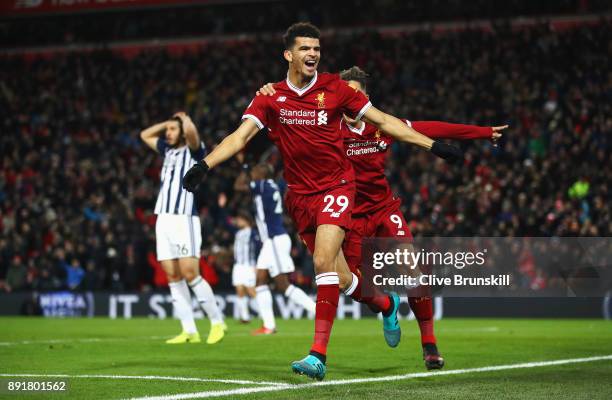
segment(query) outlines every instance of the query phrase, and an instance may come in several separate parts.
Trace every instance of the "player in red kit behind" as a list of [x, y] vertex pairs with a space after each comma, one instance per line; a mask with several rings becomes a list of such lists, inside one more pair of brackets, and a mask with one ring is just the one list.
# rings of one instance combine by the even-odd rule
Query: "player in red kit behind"
[[[389, 148], [393, 142], [393, 138], [381, 133], [375, 126], [345, 117], [340, 127], [344, 134], [346, 155], [350, 159], [356, 174], [356, 198], [353, 213], [353, 227], [343, 246], [345, 257], [352, 270], [359, 266], [361, 261], [361, 242], [363, 237], [379, 237], [412, 238], [412, 234], [400, 208], [401, 200], [394, 196], [385, 174], [385, 163]], [[423, 357], [427, 369], [441, 369], [445, 362], [438, 352], [434, 330], [432, 296], [411, 296], [408, 290], [408, 301], [420, 328]], [[508, 126], [488, 127], [448, 123], [435, 121], [414, 121], [404, 120], [407, 124], [426, 136], [436, 139], [485, 139], [497, 141], [501, 136], [501, 132]], [[341, 72], [341, 77], [352, 87], [366, 94], [367, 74], [357, 66]]]
[[284, 37], [285, 45], [284, 57], [289, 66], [287, 79], [274, 84], [278, 96], [258, 96], [249, 105], [243, 115], [241, 125], [221, 142], [211, 153], [188, 171], [183, 181], [186, 190], [194, 191], [210, 170], [242, 150], [258, 131], [267, 126], [270, 138], [280, 150], [283, 158], [285, 179], [289, 185], [285, 203], [299, 233], [313, 255], [317, 288], [314, 340], [309, 354], [303, 359], [292, 363], [292, 371], [320, 380], [325, 376], [327, 347], [338, 304], [340, 284], [349, 286], [351, 277], [341, 252], [341, 245], [350, 226], [355, 193], [354, 174], [351, 164], [344, 154], [342, 135], [338, 128], [344, 113], [359, 121], [362, 117], [399, 141], [419, 145], [446, 159], [462, 158], [462, 152], [455, 147], [434, 141], [420, 134], [398, 119], [375, 109], [364, 94], [350, 87], [336, 74], [316, 73], [320, 57], [319, 29], [308, 23], [298, 23], [290, 26]]
[[[340, 126], [345, 142], [345, 153], [353, 165], [356, 177], [356, 194], [352, 229], [347, 235], [343, 247], [344, 255], [349, 267], [353, 273], [360, 274], [361, 251], [362, 237], [381, 237], [412, 238], [411, 232], [400, 209], [400, 200], [395, 198], [385, 175], [385, 166], [387, 150], [393, 143], [393, 138], [380, 132], [375, 126], [345, 116]], [[498, 140], [501, 136], [500, 132], [508, 126], [490, 127], [456, 124], [434, 121], [404, 121], [421, 133], [432, 138], [461, 139], [483, 139]], [[438, 352], [433, 326], [433, 310], [431, 296], [412, 296], [408, 295], [409, 303], [419, 324], [425, 364], [428, 369], [441, 369], [445, 362]], [[340, 73], [341, 78], [348, 82], [349, 86], [366, 94], [367, 74], [358, 67], [353, 67]], [[272, 84], [267, 84], [257, 92], [267, 96], [273, 96], [276, 92]], [[370, 301], [365, 301], [375, 311], [384, 313], [389, 305], [377, 306]], [[391, 347], [395, 347], [399, 341], [399, 335], [386, 338]], [[349, 289], [344, 292], [353, 297]]]

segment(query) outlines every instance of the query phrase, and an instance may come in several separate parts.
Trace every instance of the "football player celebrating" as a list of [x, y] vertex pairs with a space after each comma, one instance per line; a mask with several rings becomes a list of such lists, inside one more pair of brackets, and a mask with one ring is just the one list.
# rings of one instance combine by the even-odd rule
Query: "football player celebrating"
[[419, 133], [400, 120], [376, 109], [363, 93], [352, 88], [336, 74], [316, 73], [321, 54], [319, 29], [308, 23], [298, 23], [290, 26], [284, 36], [285, 48], [283, 55], [288, 64], [287, 78], [273, 85], [279, 96], [257, 96], [247, 107], [240, 126], [228, 136], [207, 156], [190, 169], [183, 180], [184, 187], [192, 192], [202, 182], [209, 170], [238, 153], [262, 128], [267, 127], [269, 137], [278, 146], [283, 158], [285, 179], [288, 185], [286, 207], [302, 239], [312, 253], [316, 276], [317, 291], [314, 340], [309, 353], [305, 358], [292, 363], [293, 371], [319, 380], [325, 377], [327, 348], [338, 304], [340, 284], [348, 286], [353, 278], [347, 268], [338, 260], [346, 232], [350, 227], [355, 194], [354, 173], [351, 164], [344, 154], [342, 133], [338, 129], [343, 113], [356, 120], [363, 118], [397, 140], [422, 147], [445, 159], [463, 158], [458, 148], [433, 140]]
[[[385, 174], [385, 163], [389, 148], [393, 142], [393, 138], [380, 132], [375, 126], [345, 116], [341, 126], [345, 141], [345, 151], [355, 170], [357, 187], [352, 229], [343, 247], [347, 262], [352, 270], [358, 269], [361, 261], [361, 243], [363, 237], [374, 237], [413, 238], [400, 207], [401, 200], [394, 196]], [[414, 121], [404, 120], [407, 124], [426, 136], [436, 139], [487, 139], [496, 141], [501, 137], [501, 133], [507, 126], [486, 127], [471, 125], [456, 124], [434, 121]], [[408, 290], [408, 301], [418, 323], [420, 330], [424, 361], [427, 369], [441, 369], [445, 362], [438, 352], [434, 330], [432, 296], [412, 296]], [[366, 94], [367, 73], [355, 66], [340, 73], [341, 77], [352, 87]], [[369, 148], [373, 151], [354, 151]], [[421, 288], [418, 293], [428, 288]]]
[[[353, 224], [351, 230], [347, 235], [343, 246], [344, 256], [353, 274], [360, 274], [361, 252], [362, 237], [376, 237], [413, 238], [400, 207], [401, 201], [394, 196], [385, 174], [385, 163], [388, 149], [393, 142], [393, 138], [383, 133], [373, 125], [353, 119], [345, 115], [341, 124], [341, 128], [345, 143], [345, 152], [355, 169], [356, 183], [355, 207], [353, 209]], [[508, 126], [486, 127], [431, 121], [414, 121], [404, 120], [406, 124], [413, 127], [419, 132], [431, 138], [458, 139], [486, 139], [497, 141], [501, 136], [501, 132]], [[410, 296], [410, 290], [408, 296], [409, 304], [419, 324], [424, 361], [427, 369], [441, 369], [445, 362], [438, 352], [433, 325], [433, 309], [431, 296]], [[348, 82], [349, 86], [367, 95], [366, 86], [368, 74], [355, 66], [340, 73], [341, 78]], [[386, 311], [389, 305], [373, 304], [371, 299], [361, 297], [373, 311]], [[386, 332], [385, 338], [390, 346], [395, 347], [400, 339], [399, 330], [395, 335]], [[274, 85], [269, 83], [257, 92], [270, 97], [276, 93]], [[350, 291], [344, 291], [353, 297]], [[428, 290], [422, 287], [419, 291]]]

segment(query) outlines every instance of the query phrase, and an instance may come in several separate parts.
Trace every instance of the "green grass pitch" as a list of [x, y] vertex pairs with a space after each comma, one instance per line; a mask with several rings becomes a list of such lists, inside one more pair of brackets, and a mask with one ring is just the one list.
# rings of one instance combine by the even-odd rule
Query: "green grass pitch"
[[[163, 339], [179, 332], [179, 322], [172, 320], [135, 319], [130, 320], [82, 319], [0, 318], [0, 372], [3, 383], [10, 379], [32, 379], [5, 376], [11, 374], [69, 375], [69, 392], [64, 394], [0, 394], [0, 398], [117, 399], [160, 396], [165, 399], [172, 399], [181, 394], [195, 394], [183, 398], [205, 398], [221, 394], [230, 399], [448, 399], [612, 399], [612, 357], [584, 362], [497, 370], [465, 371], [459, 374], [438, 374], [410, 375], [385, 381], [347, 383], [340, 380], [383, 377], [427, 372], [422, 362], [417, 323], [402, 320], [403, 335], [399, 348], [389, 349], [382, 338], [381, 323], [375, 319], [336, 321], [328, 354], [328, 373], [323, 385], [314, 385], [308, 378], [291, 374], [290, 362], [305, 355], [311, 342], [313, 322], [309, 320], [278, 321], [278, 335], [252, 338], [249, 333], [258, 324], [240, 325], [230, 319], [227, 337], [219, 344], [165, 345]], [[447, 363], [443, 371], [612, 355], [612, 322], [599, 320], [445, 319], [436, 323], [439, 347]], [[205, 338], [208, 328], [208, 321], [198, 321], [198, 327]], [[163, 377], [198, 378], [193, 380], [171, 380]]]

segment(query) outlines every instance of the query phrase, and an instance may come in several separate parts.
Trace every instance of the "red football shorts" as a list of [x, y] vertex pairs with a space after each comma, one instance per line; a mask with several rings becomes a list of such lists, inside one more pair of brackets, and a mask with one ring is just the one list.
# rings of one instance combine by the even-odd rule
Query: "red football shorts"
[[302, 240], [306, 245], [311, 253], [314, 253], [316, 230], [319, 225], [329, 224], [338, 226], [347, 231], [351, 228], [352, 211], [354, 206], [355, 188], [354, 183], [349, 183], [344, 185], [334, 187], [324, 192], [313, 194], [303, 195], [297, 194], [289, 190], [286, 195], [285, 202], [286, 208], [293, 221], [298, 232]]
[[343, 252], [346, 260], [351, 271], [355, 273], [358, 269], [361, 261], [362, 239], [367, 237], [394, 238], [404, 238], [413, 239], [412, 234], [400, 208], [401, 200], [396, 200], [370, 214], [360, 215], [354, 217], [350, 232], [348, 232], [343, 245]]

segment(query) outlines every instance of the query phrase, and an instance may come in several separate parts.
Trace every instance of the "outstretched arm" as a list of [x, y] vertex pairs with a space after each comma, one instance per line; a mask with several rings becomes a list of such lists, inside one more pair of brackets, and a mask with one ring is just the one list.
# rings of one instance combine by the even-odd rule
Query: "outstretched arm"
[[164, 121], [151, 126], [140, 132], [140, 136], [144, 143], [148, 146], [153, 150], [157, 152], [158, 151], [157, 146], [157, 142], [162, 134], [166, 128], [167, 121]]
[[418, 132], [399, 119], [391, 115], [385, 113], [372, 106], [366, 110], [363, 117], [366, 121], [376, 126], [385, 133], [399, 141], [417, 145], [427, 149], [437, 156], [451, 162], [458, 162], [463, 160], [463, 152], [457, 147], [438, 141], [434, 141]]
[[431, 150], [434, 142], [432, 139], [418, 132], [399, 119], [391, 115], [385, 113], [372, 106], [365, 111], [362, 119], [374, 125], [388, 135], [399, 141], [412, 144]]
[[183, 178], [183, 187], [190, 192], [194, 192], [205, 177], [209, 169], [213, 168], [235, 155], [246, 146], [246, 145], [255, 135], [260, 130], [252, 119], [246, 118], [236, 130], [225, 138], [220, 144], [216, 146], [212, 152], [189, 169]]
[[235, 155], [242, 150], [251, 139], [256, 135], [259, 130], [254, 121], [247, 118], [241, 124], [235, 131], [223, 139], [221, 143], [215, 147], [213, 151], [206, 156], [203, 162], [211, 169]]
[[437, 121], [406, 121], [409, 125], [417, 131], [433, 139], [451, 139], [460, 140], [483, 139], [487, 139], [495, 141], [499, 139], [503, 134], [499, 133], [509, 127], [506, 125], [493, 127], [450, 123]]

